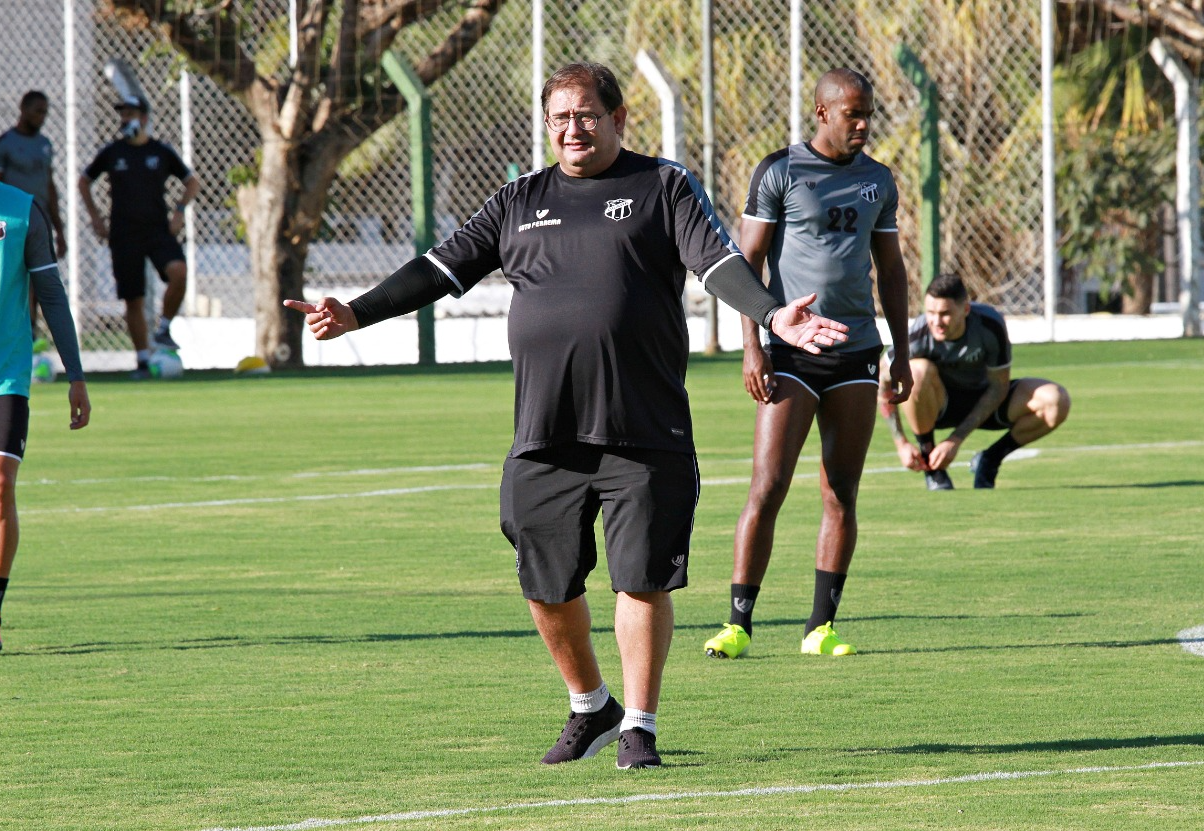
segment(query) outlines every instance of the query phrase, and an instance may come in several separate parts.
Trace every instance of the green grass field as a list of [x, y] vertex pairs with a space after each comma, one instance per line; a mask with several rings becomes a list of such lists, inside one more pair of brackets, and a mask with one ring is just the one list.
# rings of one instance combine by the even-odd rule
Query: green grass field
[[[953, 473], [958, 490], [934, 495], [900, 465], [880, 423], [861, 488], [861, 539], [837, 625], [863, 654], [843, 660], [799, 656], [800, 631], [809, 612], [818, 503], [814, 435], [778, 528], [776, 556], [759, 601], [756, 639], [747, 659], [706, 660], [701, 646], [726, 616], [732, 530], [747, 490], [753, 413], [733, 356], [693, 361], [690, 382], [704, 489], [696, 521], [690, 587], [676, 594], [677, 628], [659, 719], [663, 769], [617, 772], [611, 747], [594, 759], [549, 769], [536, 763], [567, 716], [567, 694], [532, 626], [513, 573], [513, 554], [497, 529], [497, 484], [510, 437], [512, 381], [508, 365], [284, 374], [254, 380], [194, 372], [185, 382], [140, 384], [99, 377], [92, 381], [93, 425], [69, 434], [65, 383], [34, 388], [29, 449], [19, 480], [22, 542], [5, 606], [0, 673], [0, 830], [263, 828], [486, 829], [1194, 829], [1204, 825], [1204, 656], [1204, 601], [1204, 342], [1177, 341], [1018, 346], [1013, 372], [1061, 380], [1075, 399], [1069, 422], [1027, 457], [1007, 461], [995, 492], [972, 491], [966, 463], [994, 434], [971, 436]], [[609, 685], [622, 695], [605, 572], [590, 582], [597, 650]]]

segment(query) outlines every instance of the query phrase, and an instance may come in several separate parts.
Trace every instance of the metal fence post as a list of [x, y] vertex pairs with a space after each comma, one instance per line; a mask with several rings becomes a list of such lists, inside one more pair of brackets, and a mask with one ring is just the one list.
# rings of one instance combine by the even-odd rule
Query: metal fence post
[[[424, 254], [434, 245], [434, 199], [431, 154], [431, 131], [430, 98], [426, 88], [411, 67], [401, 61], [392, 53], [386, 53], [381, 62], [382, 67], [406, 99], [410, 125], [410, 152], [414, 242], [416, 257]], [[428, 305], [417, 311], [419, 339], [418, 364], [431, 365], [436, 362], [434, 311], [433, 305]]]

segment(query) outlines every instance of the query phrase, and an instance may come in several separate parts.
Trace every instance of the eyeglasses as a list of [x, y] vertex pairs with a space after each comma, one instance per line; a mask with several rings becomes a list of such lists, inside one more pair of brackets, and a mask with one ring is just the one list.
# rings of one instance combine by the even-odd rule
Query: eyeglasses
[[603, 116], [608, 114], [612, 111], [608, 111], [600, 115], [588, 112], [576, 113], [571, 115], [563, 113], [551, 114], [545, 118], [546, 125], [555, 132], [560, 133], [565, 132], [568, 128], [570, 120], [575, 121], [579, 128], [586, 131], [594, 130]]

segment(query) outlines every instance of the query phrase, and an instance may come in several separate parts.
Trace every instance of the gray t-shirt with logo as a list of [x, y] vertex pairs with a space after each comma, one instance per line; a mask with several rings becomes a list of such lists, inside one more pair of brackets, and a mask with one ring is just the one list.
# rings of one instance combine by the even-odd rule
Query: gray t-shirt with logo
[[[747, 220], [777, 223], [767, 261], [770, 275], [769, 290], [781, 303], [814, 292], [819, 297], [809, 310], [849, 325], [849, 340], [832, 348], [836, 351], [856, 351], [883, 345], [875, 321], [876, 313], [871, 276], [871, 235], [876, 232], [897, 233], [898, 190], [890, 169], [861, 152], [846, 162], [838, 162], [818, 154], [807, 141], [781, 149], [762, 159], [754, 171], [743, 216]], [[770, 342], [783, 343], [774, 334]]]

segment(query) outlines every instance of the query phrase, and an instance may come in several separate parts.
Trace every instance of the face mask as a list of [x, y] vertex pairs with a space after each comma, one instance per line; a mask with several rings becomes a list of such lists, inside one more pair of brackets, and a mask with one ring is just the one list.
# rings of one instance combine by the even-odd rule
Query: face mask
[[142, 133], [142, 125], [140, 120], [135, 118], [122, 123], [119, 132], [121, 137], [128, 139], [135, 139]]

